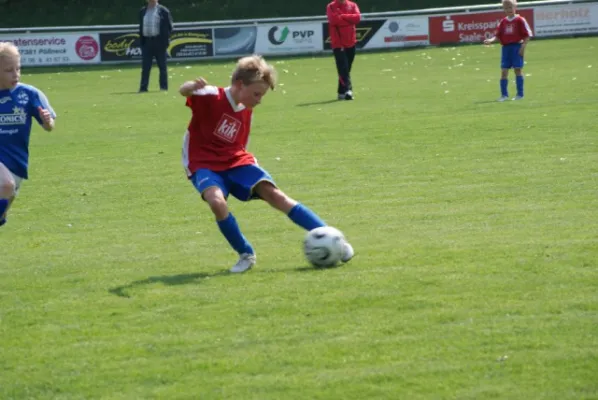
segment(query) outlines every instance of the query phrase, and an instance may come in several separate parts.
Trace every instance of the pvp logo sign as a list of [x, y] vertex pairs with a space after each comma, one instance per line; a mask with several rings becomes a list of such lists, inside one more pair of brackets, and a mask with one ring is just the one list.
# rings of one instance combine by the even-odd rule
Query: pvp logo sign
[[256, 51], [263, 54], [300, 53], [305, 53], [318, 51], [322, 51], [322, 33], [320, 24], [316, 23], [307, 23], [305, 24], [298, 24], [263, 26], [258, 26], [258, 35], [256, 47]]

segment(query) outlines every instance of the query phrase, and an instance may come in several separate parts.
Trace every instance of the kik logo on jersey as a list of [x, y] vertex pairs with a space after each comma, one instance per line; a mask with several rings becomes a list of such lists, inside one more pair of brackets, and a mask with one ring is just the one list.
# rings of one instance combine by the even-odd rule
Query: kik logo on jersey
[[235, 140], [240, 130], [241, 126], [241, 122], [238, 120], [224, 113], [221, 118], [216, 127], [214, 134], [220, 138], [226, 141], [231, 143], [235, 142]]
[[8, 114], [0, 114], [0, 125], [6, 126], [7, 125], [25, 125], [27, 122], [27, 115], [24, 108], [16, 106], [12, 108], [12, 113]]

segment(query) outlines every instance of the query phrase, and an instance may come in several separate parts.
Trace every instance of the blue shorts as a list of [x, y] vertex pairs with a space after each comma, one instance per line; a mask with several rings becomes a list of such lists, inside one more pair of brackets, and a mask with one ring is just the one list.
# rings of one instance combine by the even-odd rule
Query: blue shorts
[[203, 192], [210, 187], [217, 187], [221, 189], [226, 199], [231, 194], [240, 201], [247, 201], [260, 197], [254, 191], [255, 186], [260, 182], [265, 181], [269, 182], [276, 186], [272, 178], [268, 172], [256, 165], [247, 165], [223, 171], [214, 171], [207, 169], [199, 169], [192, 175], [190, 179], [195, 187], [203, 197]]
[[523, 68], [524, 64], [524, 59], [519, 53], [521, 47], [521, 43], [515, 43], [511, 44], [505, 45], [502, 48], [501, 67], [502, 69], [519, 68]]

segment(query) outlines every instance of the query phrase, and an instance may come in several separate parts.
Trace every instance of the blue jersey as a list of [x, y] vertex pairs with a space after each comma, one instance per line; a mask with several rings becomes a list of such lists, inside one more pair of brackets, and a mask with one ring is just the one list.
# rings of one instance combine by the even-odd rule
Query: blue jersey
[[53, 118], [56, 118], [55, 112], [51, 107], [45, 95], [39, 90], [32, 86], [19, 83], [14, 89], [0, 90], [0, 162], [6, 166], [16, 176], [27, 179], [28, 174], [29, 143], [32, 124], [32, 117], [42, 124], [38, 107], [42, 107], [50, 112]]

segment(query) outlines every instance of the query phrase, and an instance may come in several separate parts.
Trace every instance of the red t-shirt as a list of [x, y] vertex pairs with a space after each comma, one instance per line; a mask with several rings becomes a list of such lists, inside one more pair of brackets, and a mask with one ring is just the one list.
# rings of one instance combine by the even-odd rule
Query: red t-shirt
[[496, 36], [500, 41], [502, 45], [518, 43], [527, 38], [532, 36], [531, 28], [525, 18], [519, 15], [515, 15], [511, 20], [507, 17], [503, 18], [497, 27]]
[[222, 171], [245, 165], [257, 164], [254, 156], [246, 150], [249, 136], [252, 117], [252, 110], [237, 104], [233, 101], [228, 88], [221, 88], [207, 85], [204, 89], [195, 91], [186, 101], [186, 105], [192, 109], [192, 117], [184, 138], [183, 151], [183, 164], [189, 177], [199, 169], [209, 169], [213, 171]]

